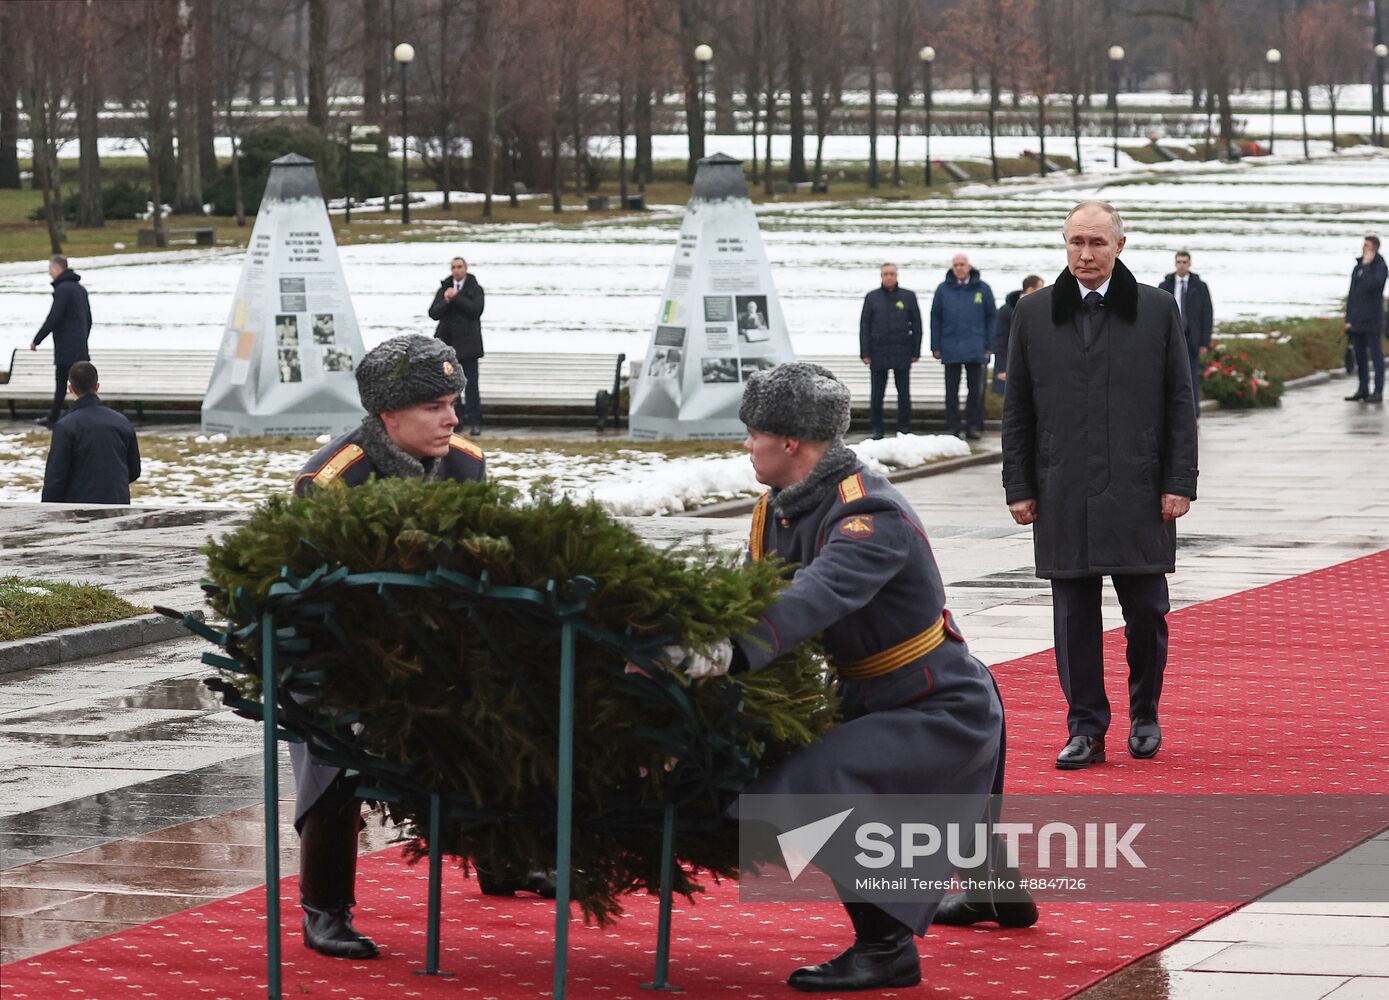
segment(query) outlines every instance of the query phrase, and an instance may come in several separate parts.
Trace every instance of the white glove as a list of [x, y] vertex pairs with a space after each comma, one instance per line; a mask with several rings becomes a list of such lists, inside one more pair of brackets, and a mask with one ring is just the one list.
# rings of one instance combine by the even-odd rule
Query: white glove
[[730, 639], [723, 639], [702, 650], [689, 650], [676, 646], [668, 646], [663, 649], [672, 665], [678, 667], [683, 664], [685, 674], [691, 678], [703, 678], [728, 674], [733, 658], [733, 647]]

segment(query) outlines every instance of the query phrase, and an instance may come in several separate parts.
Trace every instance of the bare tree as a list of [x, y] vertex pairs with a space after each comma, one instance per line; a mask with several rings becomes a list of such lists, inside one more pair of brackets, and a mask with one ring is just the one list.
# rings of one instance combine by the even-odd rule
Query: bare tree
[[892, 182], [895, 187], [902, 185], [901, 160], [902, 128], [904, 109], [911, 103], [914, 87], [919, 26], [916, 5], [910, 0], [892, 0], [892, 38], [890, 52], [890, 74], [895, 96], [893, 123], [894, 147]]
[[815, 113], [816, 150], [812, 179], [818, 183], [822, 176], [824, 143], [832, 123], [834, 112], [842, 98], [844, 61], [841, 54], [847, 34], [843, 8], [839, 0], [804, 0], [806, 55], [812, 108]]
[[382, 121], [383, 67], [384, 62], [381, 0], [362, 0], [361, 39], [360, 51], [363, 107], [364, 122], [380, 125]]
[[82, 228], [99, 228], [104, 226], [104, 216], [99, 148], [99, 111], [102, 101], [103, 54], [105, 50], [99, 40], [98, 17], [93, 0], [84, 0], [81, 19], [82, 55], [78, 88], [79, 178], [79, 196], [77, 225]]
[[43, 205], [52, 253], [61, 253], [66, 234], [61, 194], [61, 172], [58, 154], [73, 87], [68, 67], [80, 58], [80, 52], [70, 51], [70, 40], [80, 37], [79, 21], [81, 7], [44, 0], [28, 8], [29, 17], [18, 24], [19, 57], [21, 64], [20, 99], [29, 120], [33, 168], [33, 186], [42, 192]]
[[193, 0], [179, 0], [177, 8], [177, 42], [179, 49], [176, 82], [176, 121], [178, 145], [178, 170], [173, 206], [177, 213], [202, 215], [202, 175], [197, 128], [196, 95], [199, 89], [196, 79], [203, 72], [198, 64], [193, 31]]
[[20, 185], [18, 158], [18, 114], [17, 107], [21, 59], [17, 58], [20, 50], [19, 25], [16, 5], [0, 3], [0, 50], [9, 53], [9, 58], [0, 59], [0, 189], [18, 189]]
[[309, 125], [325, 133], [328, 128], [328, 108], [329, 8], [325, 0], [307, 0], [308, 18], [308, 97], [307, 120]]

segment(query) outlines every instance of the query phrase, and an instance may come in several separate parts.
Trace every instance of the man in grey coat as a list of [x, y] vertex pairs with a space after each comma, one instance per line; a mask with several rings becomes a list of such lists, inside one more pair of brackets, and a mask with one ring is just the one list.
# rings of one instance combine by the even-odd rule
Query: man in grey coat
[[[785, 651], [818, 634], [838, 678], [843, 723], [818, 742], [795, 753], [745, 791], [758, 795], [911, 794], [986, 798], [1002, 791], [1004, 756], [1003, 707], [990, 671], [970, 653], [946, 607], [944, 587], [923, 526], [910, 504], [886, 479], [867, 470], [841, 439], [849, 423], [849, 392], [827, 369], [794, 361], [749, 378], [740, 409], [755, 476], [771, 489], [758, 502], [750, 529], [749, 558], [779, 557], [795, 570], [788, 586], [753, 629], [710, 652], [693, 656], [684, 669], [693, 676], [759, 670]], [[869, 901], [842, 884], [838, 887], [856, 934], [853, 945], [836, 959], [792, 972], [788, 985], [803, 991], [844, 991], [914, 986], [922, 979], [914, 935], [924, 935], [942, 900], [925, 894], [913, 902]], [[1025, 893], [995, 909], [951, 913], [950, 924], [992, 920], [1017, 928], [1037, 921], [1036, 907]]]
[[1017, 524], [1033, 526], [1036, 572], [1052, 584], [1057, 667], [1068, 705], [1069, 740], [1056, 761], [1059, 769], [1080, 769], [1103, 761], [1110, 710], [1103, 682], [1102, 577], [1110, 575], [1123, 610], [1129, 670], [1130, 754], [1137, 759], [1155, 756], [1161, 743], [1158, 707], [1167, 655], [1167, 574], [1175, 570], [1175, 524], [1196, 497], [1197, 441], [1187, 343], [1174, 298], [1137, 281], [1118, 258], [1125, 244], [1122, 219], [1111, 204], [1087, 200], [1071, 210], [1064, 227], [1068, 264], [1054, 285], [1018, 302], [1010, 345], [1003, 425], [1003, 481], [1009, 510]]

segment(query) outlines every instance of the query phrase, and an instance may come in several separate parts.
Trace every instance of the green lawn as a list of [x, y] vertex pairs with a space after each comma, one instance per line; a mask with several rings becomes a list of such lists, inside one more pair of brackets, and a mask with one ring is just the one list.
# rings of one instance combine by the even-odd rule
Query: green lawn
[[71, 584], [9, 576], [0, 578], [0, 641], [10, 641], [35, 636], [61, 629], [85, 626], [127, 618], [149, 611], [133, 605], [100, 587], [86, 584]]

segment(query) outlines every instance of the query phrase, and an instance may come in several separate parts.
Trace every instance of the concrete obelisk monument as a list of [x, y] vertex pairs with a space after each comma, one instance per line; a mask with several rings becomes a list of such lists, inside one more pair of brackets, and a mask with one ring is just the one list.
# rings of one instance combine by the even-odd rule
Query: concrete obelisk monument
[[340, 433], [356, 425], [363, 415], [353, 373], [364, 349], [312, 160], [292, 153], [274, 161], [249, 244], [238, 287], [202, 408], [203, 430], [234, 435], [314, 436]]
[[744, 383], [750, 373], [795, 359], [740, 161], [720, 153], [700, 161], [652, 336], [633, 392], [630, 410], [630, 437], [635, 440], [741, 438], [746, 431], [737, 416]]

